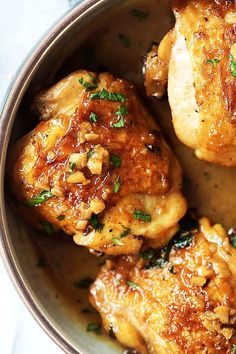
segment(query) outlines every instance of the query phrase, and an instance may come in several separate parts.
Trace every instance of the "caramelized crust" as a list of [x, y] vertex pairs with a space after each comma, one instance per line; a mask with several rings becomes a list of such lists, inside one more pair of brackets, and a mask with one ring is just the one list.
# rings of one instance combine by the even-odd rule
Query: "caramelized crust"
[[[80, 71], [72, 74], [47, 91], [38, 95], [35, 100], [35, 107], [42, 120], [35, 129], [15, 145], [9, 167], [12, 191], [21, 204], [29, 203], [43, 191], [49, 191], [52, 195], [43, 202], [36, 205], [32, 208], [21, 207], [31, 220], [35, 218], [35, 225], [45, 220], [57, 228], [61, 228], [66, 232], [74, 235], [75, 242], [102, 252], [114, 254], [138, 252], [143, 243], [143, 238], [157, 239], [157, 244], [165, 244], [176, 230], [178, 220], [182, 217], [186, 210], [185, 201], [179, 191], [181, 187], [181, 170], [175, 158], [165, 142], [158, 126], [140, 102], [133, 86], [124, 80], [118, 79], [109, 74], [99, 74]], [[150, 221], [135, 220], [134, 215], [135, 208], [149, 215]], [[103, 91], [106, 97], [102, 99], [92, 96]], [[125, 232], [127, 237], [119, 238]]]
[[[190, 245], [176, 244], [170, 251], [169, 260], [163, 263], [156, 261], [144, 260], [139, 257], [130, 256], [122, 257], [114, 261], [107, 261], [105, 265], [101, 270], [95, 282], [90, 289], [90, 301], [101, 314], [104, 327], [106, 331], [113, 330], [117, 339], [124, 345], [135, 349], [140, 353], [161, 353], [165, 354], [180, 353], [192, 354], [199, 353], [216, 354], [214, 353], [231, 354], [236, 342], [235, 330], [236, 312], [236, 295], [235, 291], [236, 279], [236, 251], [229, 243], [228, 237], [220, 225], [211, 226], [207, 219], [200, 219], [200, 231], [194, 235]], [[146, 252], [146, 258], [150, 257]]]

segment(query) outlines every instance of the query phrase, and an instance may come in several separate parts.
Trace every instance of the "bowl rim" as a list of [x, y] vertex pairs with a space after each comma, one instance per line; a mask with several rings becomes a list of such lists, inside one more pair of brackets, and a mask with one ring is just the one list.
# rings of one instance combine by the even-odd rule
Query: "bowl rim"
[[7, 91], [2, 111], [0, 117], [0, 174], [1, 178], [0, 183], [0, 254], [3, 260], [5, 267], [14, 286], [24, 303], [40, 326], [64, 352], [74, 354], [90, 354], [81, 348], [78, 350], [71, 344], [67, 340], [46, 316], [42, 309], [38, 305], [31, 292], [27, 287], [22, 277], [15, 261], [14, 256], [9, 243], [7, 225], [5, 206], [4, 188], [5, 166], [8, 145], [15, 116], [23, 96], [40, 62], [50, 48], [63, 34], [67, 30], [82, 16], [86, 14], [87, 11], [97, 9], [100, 5], [108, 3], [111, 4], [111, 0], [84, 0], [68, 11], [50, 28], [36, 45], [25, 59], [22, 65], [15, 75]]

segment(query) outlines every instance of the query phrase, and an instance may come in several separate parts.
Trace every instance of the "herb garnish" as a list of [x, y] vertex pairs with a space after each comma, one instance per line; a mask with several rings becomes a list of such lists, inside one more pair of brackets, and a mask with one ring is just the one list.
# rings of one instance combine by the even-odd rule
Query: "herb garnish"
[[221, 61], [218, 59], [208, 59], [206, 62], [206, 63], [214, 66], [214, 67], [218, 66], [216, 65]]
[[231, 55], [230, 54], [231, 64], [231, 68], [230, 66], [231, 73], [233, 77], [236, 77], [236, 61], [235, 61], [233, 56]]
[[131, 229], [129, 228], [127, 228], [122, 225], [122, 226], [124, 230], [120, 235], [120, 238], [123, 238], [127, 236], [131, 233]]
[[84, 277], [86, 278], [81, 279], [73, 284], [75, 286], [73, 287], [85, 289], [89, 287], [93, 282], [94, 280], [89, 277]]
[[96, 100], [98, 99], [111, 101], [124, 102], [126, 101], [126, 97], [123, 94], [119, 93], [114, 93], [110, 92], [105, 89], [102, 89], [102, 91], [99, 91], [94, 93], [89, 96], [89, 100]]
[[60, 215], [56, 218], [60, 221], [61, 221], [65, 219], [65, 215]]
[[124, 47], [128, 48], [130, 46], [131, 42], [129, 38], [129, 37], [124, 34], [120, 34], [118, 37], [121, 42], [124, 46]]
[[112, 127], [119, 128], [123, 128], [125, 126], [125, 122], [124, 117], [128, 115], [128, 111], [126, 107], [123, 105], [121, 105], [115, 113], [118, 117], [118, 121], [112, 125], [114, 126]]
[[131, 281], [127, 281], [127, 285], [128, 285], [133, 289], [135, 290], [139, 288], [139, 287], [140, 286], [135, 283]]
[[47, 201], [49, 199], [53, 197], [53, 195], [50, 190], [49, 192], [45, 190], [41, 192], [36, 196], [32, 198], [26, 202], [27, 206], [31, 207], [38, 206], [43, 203]]
[[89, 118], [90, 121], [94, 123], [96, 123], [98, 120], [98, 115], [96, 113], [92, 112], [91, 111]]
[[87, 157], [89, 158], [94, 154], [94, 150], [92, 147], [87, 153]]
[[146, 11], [145, 11], [138, 9], [132, 9], [132, 15], [138, 19], [140, 21], [142, 21], [146, 19], [149, 15], [150, 14]]
[[236, 354], [236, 344], [233, 344], [232, 350], [232, 354]]
[[50, 236], [54, 234], [55, 233], [55, 229], [54, 229], [52, 224], [50, 222], [46, 221], [42, 221], [40, 222], [43, 228], [43, 232], [44, 231]]
[[120, 167], [122, 163], [122, 160], [120, 156], [116, 155], [111, 155], [110, 160], [114, 167]]
[[73, 174], [72, 173], [76, 167], [76, 163], [69, 161], [69, 174]]
[[[180, 229], [175, 236], [169, 243], [169, 244], [160, 250], [155, 250], [151, 249], [139, 255], [144, 259], [148, 260], [144, 267], [145, 269], [149, 269], [155, 267], [162, 268], [168, 264], [169, 260], [169, 256], [172, 248], [182, 249], [187, 247], [191, 245], [194, 236], [198, 231], [199, 226], [197, 220], [193, 219], [189, 219], [187, 216], [180, 221]], [[174, 272], [170, 264], [169, 271]]]
[[89, 323], [87, 326], [87, 332], [93, 332], [97, 334], [100, 334], [101, 332], [101, 324], [99, 323]]
[[151, 152], [155, 154], [159, 155], [161, 154], [161, 150], [160, 147], [150, 144], [145, 144], [146, 148]]
[[119, 192], [121, 185], [121, 178], [118, 176], [117, 180], [115, 182], [113, 191], [117, 194]]
[[84, 80], [84, 78], [81, 78], [78, 80], [81, 85], [86, 88], [86, 91], [91, 91], [97, 88], [98, 86], [97, 80], [96, 77], [91, 76], [92, 80], [92, 83], [90, 83]]
[[114, 238], [116, 237], [112, 238], [113, 245], [114, 244], [119, 246], [123, 246], [125, 244], [118, 238]]
[[100, 223], [97, 215], [96, 214], [92, 214], [91, 218], [88, 220], [91, 226], [96, 230], [102, 230], [103, 226], [104, 225]]
[[147, 222], [151, 222], [151, 214], [147, 213], [146, 213], [143, 211], [136, 209], [135, 208], [133, 215], [134, 220], [139, 220]]

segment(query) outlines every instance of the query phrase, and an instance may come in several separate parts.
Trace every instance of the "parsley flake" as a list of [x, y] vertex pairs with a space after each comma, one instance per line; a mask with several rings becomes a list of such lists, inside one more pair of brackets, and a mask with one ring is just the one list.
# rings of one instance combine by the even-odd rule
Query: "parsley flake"
[[127, 236], [131, 233], [131, 229], [129, 228], [127, 228], [122, 225], [122, 226], [124, 230], [120, 235], [120, 238], [123, 238]]
[[101, 332], [101, 324], [99, 323], [89, 323], [87, 326], [87, 332], [93, 332], [97, 334], [100, 334]]
[[105, 89], [101, 90], [103, 91], [99, 91], [94, 93], [89, 96], [89, 100], [96, 100], [98, 99], [111, 101], [124, 102], [125, 102], [127, 98], [122, 94], [120, 93], [114, 93], [110, 92]]
[[146, 19], [149, 15], [150, 14], [146, 11], [145, 11], [138, 9], [132, 9], [132, 15], [140, 21], [142, 21]]
[[42, 226], [44, 232], [48, 234], [50, 236], [54, 234], [55, 234], [55, 229], [54, 229], [52, 224], [50, 222], [46, 221], [42, 221], [40, 222]]
[[124, 34], [120, 34], [118, 37], [121, 42], [123, 45], [123, 46], [127, 48], [130, 47], [131, 42], [129, 38], [129, 37]]
[[120, 167], [122, 163], [122, 160], [120, 156], [116, 155], [111, 155], [110, 160], [114, 167]]
[[127, 285], [128, 285], [133, 289], [135, 290], [139, 288], [139, 287], [140, 286], [135, 283], [131, 281], [127, 281]]
[[125, 126], [125, 121], [123, 117], [120, 117], [120, 118], [117, 122], [113, 124], [113, 127], [118, 128], [124, 128]]
[[114, 190], [113, 188], [114, 193], [118, 194], [117, 193], [119, 192], [121, 185], [121, 179], [118, 175], [118, 177], [114, 185]]
[[92, 147], [87, 153], [87, 157], [89, 158], [94, 154], [94, 150]]
[[49, 199], [53, 197], [53, 195], [50, 190], [49, 192], [45, 190], [41, 192], [36, 196], [32, 198], [26, 202], [27, 206], [31, 207], [38, 206], [45, 202]]
[[233, 57], [232, 55], [230, 56], [231, 62], [231, 68], [230, 66], [231, 73], [233, 77], [236, 77], [236, 62]]
[[70, 161], [69, 164], [69, 174], [73, 174], [72, 173], [76, 167], [76, 163]]
[[206, 63], [214, 66], [214, 67], [218, 66], [216, 65], [221, 61], [218, 59], [208, 59], [206, 62]]
[[98, 86], [98, 84], [96, 78], [91, 76], [92, 80], [92, 83], [90, 83], [84, 80], [84, 78], [81, 78], [78, 80], [81, 85], [86, 88], [86, 91], [91, 91], [97, 88]]
[[134, 220], [139, 220], [147, 222], [151, 222], [151, 215], [148, 213], [144, 213], [146, 212], [136, 209], [135, 208], [133, 215]]
[[232, 354], [236, 354], [236, 344], [233, 344], [232, 350]]
[[96, 214], [92, 214], [91, 218], [88, 220], [90, 225], [96, 230], [102, 230], [103, 226], [104, 225], [100, 223], [97, 215]]
[[96, 113], [92, 112], [91, 111], [89, 118], [90, 121], [94, 123], [96, 123], [98, 120], [98, 115]]
[[112, 240], [113, 244], [120, 246], [123, 246], [125, 244], [118, 238], [113, 237]]

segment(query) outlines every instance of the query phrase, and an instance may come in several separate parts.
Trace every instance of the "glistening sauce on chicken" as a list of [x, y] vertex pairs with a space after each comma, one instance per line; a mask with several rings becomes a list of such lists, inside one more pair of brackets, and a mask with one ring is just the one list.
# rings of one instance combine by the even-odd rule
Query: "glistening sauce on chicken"
[[[87, 68], [97, 72], [101, 68], [115, 73], [120, 77], [125, 77], [137, 85], [142, 90], [142, 59], [150, 45], [151, 41], [160, 41], [168, 30], [173, 27], [173, 18], [167, 1], [148, 0], [150, 1], [139, 1], [127, 2], [126, 8], [120, 13], [109, 13], [109, 17], [104, 22], [94, 33], [85, 45], [67, 61], [59, 74], [59, 79], [79, 68]], [[215, 221], [221, 223], [228, 228], [236, 224], [234, 212], [236, 205], [235, 197], [236, 193], [236, 169], [225, 169], [202, 162], [194, 157], [192, 151], [182, 145], [176, 138], [170, 122], [170, 114], [168, 105], [166, 101], [157, 102], [151, 98], [147, 103], [157, 117], [161, 118], [160, 124], [171, 143], [184, 171], [185, 181], [185, 193], [191, 206], [197, 206], [200, 214], [207, 215]], [[73, 310], [73, 316], [79, 319], [86, 319], [85, 324], [93, 322], [98, 323], [99, 318], [88, 312], [92, 310], [87, 301], [87, 288], [78, 283], [86, 278], [94, 279], [97, 272], [103, 262], [103, 259], [94, 259], [87, 250], [76, 247], [65, 238], [63, 242], [50, 236], [45, 237], [36, 233], [33, 237], [39, 249], [39, 262], [37, 261], [37, 271], [51, 271], [58, 289], [59, 297], [66, 297], [69, 309]], [[144, 20], [140, 20], [132, 14], [134, 9], [142, 10], [148, 14]], [[117, 352], [122, 351], [118, 347]], [[41, 89], [46, 88], [43, 84]]]

